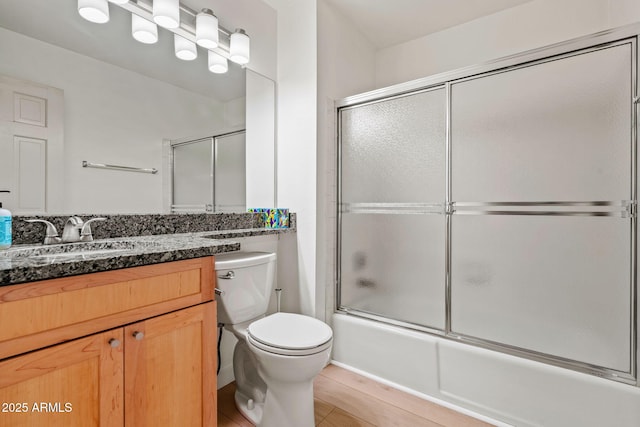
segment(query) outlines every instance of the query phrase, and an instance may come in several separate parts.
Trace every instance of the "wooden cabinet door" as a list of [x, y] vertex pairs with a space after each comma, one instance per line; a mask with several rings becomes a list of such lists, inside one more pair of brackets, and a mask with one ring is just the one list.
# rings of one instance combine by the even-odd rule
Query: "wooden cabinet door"
[[[111, 331], [104, 332], [5, 360], [0, 363], [0, 427], [30, 427], [34, 426], [63, 427], [116, 426], [123, 424], [123, 329], [119, 328]], [[120, 340], [112, 346], [109, 341], [114, 339]]]
[[129, 427], [156, 427], [160, 426], [173, 427], [208, 427], [216, 425], [216, 310], [215, 302], [210, 302], [160, 316], [130, 325], [124, 328], [125, 338], [125, 425]]

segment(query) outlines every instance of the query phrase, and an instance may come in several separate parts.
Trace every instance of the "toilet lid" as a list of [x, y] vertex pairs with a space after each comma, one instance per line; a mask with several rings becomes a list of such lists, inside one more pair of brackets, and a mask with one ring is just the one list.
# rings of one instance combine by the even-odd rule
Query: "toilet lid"
[[288, 349], [295, 350], [316, 348], [330, 341], [332, 337], [332, 330], [328, 325], [317, 319], [307, 316], [290, 313], [276, 313], [271, 315], [250, 324], [247, 331], [251, 338], [265, 345], [276, 348]]

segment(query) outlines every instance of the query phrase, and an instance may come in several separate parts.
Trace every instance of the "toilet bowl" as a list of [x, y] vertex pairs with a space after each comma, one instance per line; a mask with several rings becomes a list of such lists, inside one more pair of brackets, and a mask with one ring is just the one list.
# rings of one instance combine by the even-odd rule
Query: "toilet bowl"
[[233, 366], [236, 383], [235, 403], [239, 411], [257, 426], [266, 427], [312, 427], [314, 423], [313, 398], [313, 378], [328, 364], [332, 343], [332, 330], [328, 325], [312, 317], [291, 313], [277, 313], [265, 316], [273, 284], [276, 255], [270, 253], [249, 252], [216, 255], [215, 268], [218, 279], [217, 286], [224, 293], [217, 297], [220, 307], [218, 320], [239, 339], [234, 350]]

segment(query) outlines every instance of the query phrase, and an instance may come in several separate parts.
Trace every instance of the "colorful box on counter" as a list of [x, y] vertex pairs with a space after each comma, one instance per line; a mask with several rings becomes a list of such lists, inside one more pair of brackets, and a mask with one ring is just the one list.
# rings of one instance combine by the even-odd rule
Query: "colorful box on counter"
[[263, 218], [265, 228], [289, 228], [289, 209], [279, 208], [250, 208], [247, 212], [256, 213], [261, 213]]

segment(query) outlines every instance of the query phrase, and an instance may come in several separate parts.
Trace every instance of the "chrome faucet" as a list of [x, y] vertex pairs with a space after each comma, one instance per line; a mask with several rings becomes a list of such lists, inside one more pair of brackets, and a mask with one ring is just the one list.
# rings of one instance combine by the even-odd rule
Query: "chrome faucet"
[[100, 221], [104, 221], [107, 219], [103, 217], [96, 217], [98, 218], [93, 218], [85, 222], [81, 229], [80, 236], [80, 240], [83, 242], [89, 242], [93, 241], [93, 237], [90, 223]]
[[86, 242], [94, 241], [93, 240], [92, 232], [90, 224], [96, 221], [103, 221], [107, 218], [94, 218], [84, 222], [79, 216], [72, 216], [66, 221], [62, 236], [62, 243], [79, 242], [79, 241]]
[[70, 216], [67, 220], [64, 226], [62, 236], [62, 242], [67, 243], [76, 242], [80, 241], [81, 234], [81, 230], [84, 224], [83, 220], [77, 216]]
[[45, 220], [37, 219], [32, 219], [28, 220], [25, 220], [25, 222], [34, 223], [44, 223], [46, 226], [46, 232], [44, 242], [43, 244], [46, 245], [61, 243], [62, 239], [58, 237], [58, 233], [56, 227], [50, 222]]
[[107, 218], [93, 218], [85, 222], [79, 216], [72, 216], [66, 221], [62, 235], [62, 238], [58, 237], [58, 233], [54, 225], [48, 221], [39, 219], [25, 220], [25, 221], [30, 223], [39, 222], [46, 224], [46, 235], [43, 243], [46, 245], [61, 243], [84, 242], [89, 242], [94, 241], [90, 224], [96, 221], [103, 221]]

